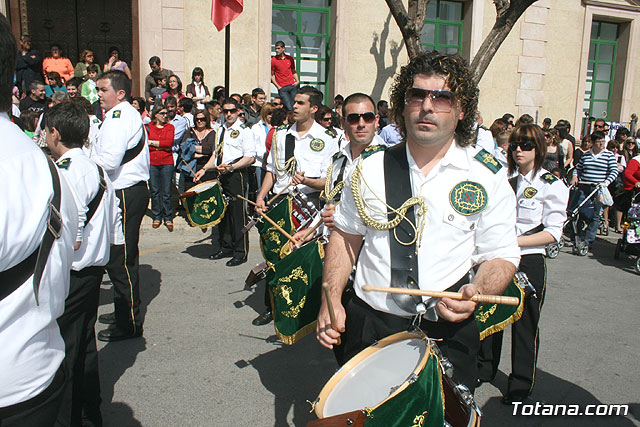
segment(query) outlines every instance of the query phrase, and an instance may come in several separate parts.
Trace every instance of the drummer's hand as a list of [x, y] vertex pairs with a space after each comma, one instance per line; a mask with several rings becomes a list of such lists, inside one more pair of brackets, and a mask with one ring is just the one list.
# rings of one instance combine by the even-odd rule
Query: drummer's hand
[[266, 210], [266, 204], [264, 200], [265, 199], [259, 199], [256, 201], [255, 210], [256, 211], [260, 211], [265, 212]]
[[225, 164], [221, 164], [221, 165], [216, 166], [216, 168], [219, 172], [221, 175], [229, 172], [230, 166]]
[[305, 244], [304, 236], [309, 231], [305, 229], [297, 232], [292, 236], [296, 243], [290, 241], [289, 243], [292, 250], [295, 249], [299, 248], [304, 242]]
[[335, 227], [333, 220], [333, 215], [335, 211], [335, 205], [333, 204], [328, 204], [324, 206], [326, 207], [325, 208], [321, 213], [321, 217], [324, 224], [331, 232]]
[[316, 337], [320, 344], [329, 349], [333, 349], [333, 345], [338, 345], [338, 339], [345, 330], [345, 322], [346, 316], [344, 308], [340, 301], [333, 300], [333, 306], [336, 319], [338, 332], [331, 327], [330, 318], [327, 305], [324, 299], [319, 312], [317, 322]]
[[304, 174], [300, 173], [301, 172], [296, 172], [291, 181], [292, 185], [304, 184], [305, 180]]
[[194, 180], [196, 182], [200, 180], [205, 173], [206, 171], [204, 169], [200, 169], [195, 173]]
[[[453, 322], [460, 322], [466, 319], [475, 312], [477, 303], [473, 301], [455, 300], [448, 298], [442, 298], [437, 305], [437, 310], [439, 317], [446, 321]], [[472, 283], [461, 287], [459, 291], [468, 299], [479, 293], [478, 287]]]

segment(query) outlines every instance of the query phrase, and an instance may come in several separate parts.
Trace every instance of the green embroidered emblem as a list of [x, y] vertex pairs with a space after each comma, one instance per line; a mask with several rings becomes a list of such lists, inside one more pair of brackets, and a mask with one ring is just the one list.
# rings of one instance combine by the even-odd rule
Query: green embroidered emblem
[[324, 132], [333, 138], [334, 138], [338, 135], [335, 132], [329, 129], [328, 129]]
[[486, 208], [488, 200], [487, 193], [483, 186], [478, 183], [471, 181], [462, 181], [453, 187], [450, 193], [450, 203], [456, 212], [466, 216], [476, 214], [480, 212]]
[[549, 172], [546, 173], [541, 176], [541, 177], [544, 181], [550, 184], [551, 184], [558, 180], [558, 179], [556, 176]]
[[56, 165], [61, 169], [68, 169], [71, 162], [71, 160], [70, 158], [66, 158], [56, 162]]
[[243, 129], [247, 129], [247, 125], [243, 123], [239, 125], [241, 126], [240, 127]]
[[99, 124], [100, 122], [101, 121], [97, 118], [95, 116], [92, 120], [93, 123]]
[[240, 133], [238, 130], [233, 130], [230, 134], [231, 138], [235, 138], [234, 139], [238, 137]]
[[115, 118], [120, 118], [121, 114], [121, 111], [120, 110], [116, 110], [115, 112], [114, 110], [112, 117]]
[[502, 165], [496, 160], [494, 156], [487, 151], [483, 149], [481, 149], [474, 158], [478, 160], [482, 163], [495, 174], [502, 168]]
[[386, 150], [389, 148], [385, 145], [370, 145], [364, 149], [361, 154], [361, 158], [364, 159], [377, 152]]
[[314, 138], [310, 143], [310, 148], [314, 151], [319, 152], [323, 150], [325, 146], [325, 144], [323, 140], [318, 138]]
[[535, 196], [535, 194], [539, 191], [533, 187], [528, 187], [524, 190], [523, 194], [525, 198], [529, 199]]
[[287, 129], [287, 126], [285, 125], [280, 125], [282, 126], [278, 126], [277, 128], [278, 132], [279, 130], [283, 130]]

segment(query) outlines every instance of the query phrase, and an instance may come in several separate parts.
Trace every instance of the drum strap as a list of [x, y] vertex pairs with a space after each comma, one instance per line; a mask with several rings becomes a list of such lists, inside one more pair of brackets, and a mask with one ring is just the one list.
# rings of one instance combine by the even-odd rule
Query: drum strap
[[94, 197], [88, 205], [87, 217], [84, 223], [85, 227], [91, 220], [100, 204], [106, 189], [106, 182], [104, 178], [104, 173], [102, 168], [97, 164], [100, 180], [99, 185], [99, 189]]
[[144, 147], [145, 143], [145, 139], [146, 134], [144, 130], [144, 125], [142, 131], [142, 135], [138, 143], [132, 148], [127, 150], [124, 155], [120, 165], [121, 166], [129, 162], [138, 156], [142, 151]]
[[[413, 241], [415, 232], [409, 223], [415, 223], [415, 215], [414, 208], [410, 207], [405, 214], [405, 218], [397, 227], [389, 229], [391, 276], [391, 287], [418, 289], [417, 279], [418, 275], [418, 262], [416, 250], [417, 241], [410, 245], [406, 245], [399, 243]], [[384, 169], [386, 202], [392, 209], [398, 209], [402, 204], [413, 196], [405, 143], [400, 143], [389, 149], [384, 154]], [[412, 314], [416, 313], [416, 305], [423, 300], [418, 296], [395, 294], [391, 294], [394, 301], [400, 308]], [[396, 214], [395, 212], [388, 212], [388, 220], [393, 220]]]
[[295, 136], [293, 134], [289, 133], [287, 133], [285, 139], [285, 164], [290, 158], [294, 157], [295, 140]]
[[[333, 184], [332, 188], [335, 189], [338, 184], [343, 181], [346, 167], [348, 160], [346, 156], [345, 155], [338, 175], [336, 179], [333, 183]], [[341, 191], [334, 197], [334, 201], [339, 201], [341, 197]]]
[[226, 131], [224, 127], [221, 127], [220, 137], [219, 137], [217, 146], [216, 147], [216, 152], [217, 158], [216, 165], [219, 166], [222, 162], [223, 152], [223, 148], [225, 131]]
[[0, 272], [0, 301], [7, 297], [17, 289], [33, 274], [33, 287], [36, 303], [38, 303], [39, 284], [53, 244], [56, 239], [59, 238], [62, 230], [62, 218], [60, 214], [61, 198], [61, 192], [60, 179], [54, 163], [47, 156], [47, 161], [53, 181], [53, 196], [49, 206], [49, 211], [46, 229], [40, 245], [34, 252], [21, 262], [7, 270]]

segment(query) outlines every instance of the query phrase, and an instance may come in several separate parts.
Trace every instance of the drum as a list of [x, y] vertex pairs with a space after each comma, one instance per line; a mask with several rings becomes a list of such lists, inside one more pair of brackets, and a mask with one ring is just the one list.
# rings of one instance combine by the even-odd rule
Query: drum
[[314, 403], [314, 410], [320, 420], [311, 422], [307, 426], [352, 425], [378, 426], [445, 425], [445, 421], [453, 426], [479, 426], [481, 414], [467, 387], [454, 384], [448, 375], [450, 364], [441, 354], [436, 344], [421, 332], [401, 332], [385, 338], [360, 352], [342, 367], [327, 383]]
[[227, 206], [227, 201], [222, 192], [221, 186], [217, 180], [211, 180], [199, 184], [179, 196], [183, 203], [186, 211], [189, 222], [195, 227], [204, 228], [216, 225], [223, 219]]
[[[291, 235], [307, 226], [318, 212], [314, 205], [307, 200], [306, 196], [302, 193], [294, 191], [274, 204], [266, 213], [266, 215], [288, 233]], [[289, 241], [285, 236], [266, 220], [262, 219], [257, 219], [256, 226], [260, 235], [260, 245], [265, 261], [272, 264], [276, 263], [290, 252], [288, 248]]]

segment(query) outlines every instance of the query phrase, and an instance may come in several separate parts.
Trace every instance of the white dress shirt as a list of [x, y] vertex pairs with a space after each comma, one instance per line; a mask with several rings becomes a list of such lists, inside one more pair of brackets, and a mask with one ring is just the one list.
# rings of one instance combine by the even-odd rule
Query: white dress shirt
[[254, 138], [256, 153], [255, 160], [252, 166], [262, 168], [264, 165], [266, 160], [265, 158], [267, 153], [266, 146], [266, 138], [268, 133], [270, 129], [264, 121], [260, 120], [259, 122], [255, 124], [251, 127], [251, 131], [253, 132], [255, 139]]
[[[70, 190], [63, 176], [60, 176], [61, 202], [60, 211], [63, 223], [61, 237], [54, 241], [39, 286], [38, 306], [36, 303], [31, 276], [15, 291], [0, 302], [0, 408], [25, 401], [38, 395], [50, 385], [65, 355], [65, 348], [56, 319], [63, 313], [70, 280], [70, 270], [73, 259], [73, 246], [77, 231], [77, 210]], [[52, 179], [45, 155], [16, 125], [10, 122], [6, 113], [0, 113], [0, 133], [3, 137], [3, 154], [0, 158], [0, 180], [3, 184], [0, 191], [0, 271], [4, 271], [20, 263], [38, 248], [47, 229], [48, 205], [53, 196]]]
[[[536, 174], [533, 170], [524, 176], [518, 173], [517, 184], [517, 218], [516, 223], [517, 237], [541, 224], [544, 226], [544, 230], [550, 233], [557, 243], [561, 237], [564, 223], [567, 217], [566, 212], [569, 194], [569, 190], [563, 182], [544, 169], [540, 169]], [[545, 254], [545, 245], [535, 247], [521, 247], [521, 255], [532, 254]], [[547, 177], [546, 181], [543, 176]]]
[[247, 127], [240, 120], [236, 120], [229, 128], [227, 123], [223, 124], [217, 131], [216, 136], [217, 145], [223, 143], [222, 149], [223, 153], [221, 163], [219, 164], [225, 164], [230, 165], [234, 162], [243, 157], [256, 157], [255, 144], [253, 132]]
[[102, 199], [89, 223], [84, 227], [88, 210], [88, 205], [97, 194], [99, 187], [99, 174], [96, 164], [85, 155], [81, 149], [77, 148], [68, 151], [59, 158], [58, 163], [68, 158], [70, 162], [68, 168], [59, 168], [60, 174], [65, 176], [71, 188], [78, 210], [78, 230], [76, 241], [82, 242], [80, 247], [74, 254], [73, 270], [79, 271], [86, 267], [106, 265], [109, 259], [111, 244], [124, 244], [124, 239], [119, 202], [109, 178], [105, 175], [105, 180], [107, 187], [103, 194]]
[[136, 146], [144, 134], [140, 113], [126, 101], [120, 103], [107, 112], [99, 134], [91, 153], [91, 159], [103, 167], [111, 180], [116, 190], [127, 188], [142, 181], [148, 181], [150, 160], [149, 151], [145, 134], [144, 148], [134, 159], [123, 165], [121, 163], [126, 151]]
[[[471, 147], [462, 148], [453, 142], [444, 157], [425, 177], [415, 163], [407, 147], [406, 149], [413, 195], [422, 195], [427, 205], [426, 222], [418, 250], [419, 269], [418, 280], [420, 289], [441, 291], [447, 289], [459, 280], [474, 266], [493, 259], [504, 259], [518, 267], [519, 255], [515, 231], [515, 196], [508, 183], [504, 167], [495, 173], [473, 157], [481, 150]], [[385, 293], [362, 291], [361, 287], [366, 284], [388, 288], [390, 281], [390, 266], [389, 231], [369, 228], [357, 213], [350, 182], [343, 191], [341, 203], [337, 206], [334, 221], [337, 228], [349, 234], [364, 236], [363, 246], [359, 256], [354, 285], [357, 295], [376, 310], [401, 316], [409, 315], [396, 305], [391, 296]], [[363, 200], [372, 208], [367, 211], [377, 221], [387, 221], [385, 201], [384, 152], [377, 152], [361, 161], [363, 177], [367, 185], [361, 182], [360, 189]], [[464, 181], [471, 181], [482, 186], [486, 192], [487, 202], [484, 209], [475, 214], [463, 215], [454, 209], [449, 197], [455, 186]]]
[[[294, 155], [297, 164], [296, 171], [305, 173], [305, 177], [312, 178], [324, 178], [328, 168], [332, 161], [332, 156], [339, 151], [337, 139], [315, 121], [312, 126], [309, 131], [302, 136], [298, 135], [296, 123], [286, 131], [283, 129], [275, 132], [272, 146], [267, 161], [267, 171], [274, 173], [276, 177], [276, 182], [273, 187], [272, 191], [279, 194], [291, 181], [292, 177], [284, 171], [277, 170], [285, 167], [285, 147], [286, 135], [291, 134], [295, 137]], [[305, 185], [299, 185], [298, 189], [306, 194], [319, 191]], [[276, 152], [277, 154], [277, 165], [276, 162]]]

